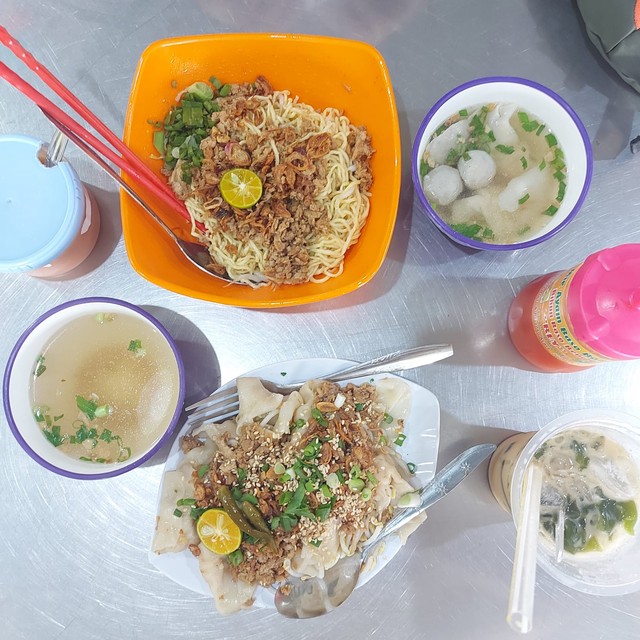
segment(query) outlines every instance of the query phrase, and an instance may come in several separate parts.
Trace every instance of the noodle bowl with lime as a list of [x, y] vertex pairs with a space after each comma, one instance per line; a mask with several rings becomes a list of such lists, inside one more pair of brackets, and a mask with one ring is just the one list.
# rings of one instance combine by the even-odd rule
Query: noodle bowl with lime
[[327, 108], [321, 111], [301, 102], [287, 91], [274, 91], [265, 78], [259, 77], [252, 83], [222, 85], [215, 77], [209, 83], [195, 83], [178, 97], [179, 103], [159, 126], [153, 139], [165, 160], [165, 172], [176, 195], [184, 201], [192, 219], [192, 234], [208, 247], [211, 258], [210, 268], [238, 283], [254, 286], [323, 282], [342, 273], [345, 253], [358, 239], [369, 212], [369, 191], [372, 181], [370, 162], [373, 151], [366, 128], [353, 125], [337, 108]]

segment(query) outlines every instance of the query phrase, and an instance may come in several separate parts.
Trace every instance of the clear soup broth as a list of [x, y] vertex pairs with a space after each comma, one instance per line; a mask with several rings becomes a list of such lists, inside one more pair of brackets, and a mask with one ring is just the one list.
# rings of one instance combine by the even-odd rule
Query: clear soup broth
[[173, 351], [161, 333], [150, 324], [136, 317], [125, 314], [98, 313], [77, 318], [67, 324], [47, 345], [35, 363], [29, 391], [34, 417], [46, 439], [60, 450], [76, 459], [106, 464], [126, 461], [151, 447], [161, 437], [171, 420], [179, 397], [179, 374]]

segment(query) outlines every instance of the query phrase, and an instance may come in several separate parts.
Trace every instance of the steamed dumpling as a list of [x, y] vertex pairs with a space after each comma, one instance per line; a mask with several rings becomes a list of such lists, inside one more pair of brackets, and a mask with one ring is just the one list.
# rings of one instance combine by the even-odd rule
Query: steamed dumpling
[[493, 132], [497, 144], [510, 145], [517, 143], [519, 139], [518, 135], [510, 123], [510, 119], [518, 108], [517, 105], [509, 103], [499, 103], [487, 115], [486, 123]]
[[514, 212], [523, 204], [522, 199], [528, 196], [527, 199], [536, 197], [541, 194], [543, 194], [548, 187], [550, 177], [547, 170], [541, 171], [538, 167], [534, 167], [521, 175], [510, 180], [506, 187], [498, 196], [498, 203], [502, 210]]
[[426, 151], [429, 157], [438, 165], [446, 163], [449, 153], [455, 146], [461, 142], [466, 142], [469, 136], [469, 125], [467, 119], [463, 119], [458, 121], [451, 125], [444, 131], [427, 144]]
[[461, 157], [458, 163], [458, 171], [464, 183], [469, 189], [474, 190], [488, 186], [493, 179], [496, 173], [496, 164], [492, 157], [484, 151], [480, 150], [469, 150], [466, 155], [468, 159]]
[[423, 188], [426, 195], [430, 202], [442, 205], [448, 205], [457, 199], [463, 189], [463, 184], [458, 170], [445, 164], [437, 167], [424, 176], [423, 181]]

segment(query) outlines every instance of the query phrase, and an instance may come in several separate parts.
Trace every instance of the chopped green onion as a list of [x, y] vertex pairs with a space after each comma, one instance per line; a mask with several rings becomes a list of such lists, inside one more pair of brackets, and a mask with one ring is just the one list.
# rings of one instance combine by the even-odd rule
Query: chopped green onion
[[351, 478], [347, 483], [347, 485], [351, 491], [358, 492], [362, 490], [366, 486], [363, 480], [359, 478]]
[[258, 505], [258, 499], [253, 494], [245, 493], [241, 496], [240, 502], [248, 502], [255, 505]]
[[261, 470], [264, 474], [265, 473], [270, 469], [270, 465], [268, 463], [264, 463], [261, 468]]
[[222, 83], [221, 82], [217, 77], [213, 76], [211, 76], [209, 80], [210, 83], [214, 86], [216, 90], [218, 90], [222, 87]]
[[394, 419], [393, 418], [390, 414], [386, 413], [384, 413], [383, 420], [385, 423], [390, 424], [392, 423]]
[[407, 468], [411, 474], [415, 474], [415, 473], [417, 469], [417, 465], [414, 463], [410, 462], [408, 463], [407, 464]]
[[286, 471], [286, 467], [280, 462], [279, 462], [274, 465], [273, 470], [274, 468], [274, 473], [279, 476], [283, 475]]
[[361, 469], [359, 465], [355, 464], [351, 467], [351, 469], [349, 475], [350, 479], [358, 478], [361, 474]]
[[482, 226], [478, 224], [459, 223], [450, 225], [452, 229], [458, 233], [467, 237], [474, 238], [482, 230]]
[[528, 163], [525, 157], [523, 155], [520, 159], [523, 170], [526, 170], [528, 166]]
[[364, 408], [364, 404], [362, 403], [355, 403], [355, 410], [358, 411], [362, 411]]
[[208, 464], [204, 464], [199, 467], [197, 471], [198, 478], [202, 479], [208, 472], [209, 468]]
[[546, 164], [545, 160], [542, 160], [539, 165], [539, 167], [540, 171], [544, 170], [546, 166]]
[[109, 416], [111, 413], [111, 409], [110, 405], [106, 404], [102, 404], [104, 405], [97, 406], [95, 410], [95, 417], [99, 418], [103, 418]]
[[378, 480], [376, 476], [372, 474], [369, 470], [368, 471], [367, 469], [366, 474], [367, 479], [372, 486], [374, 486], [378, 484]]
[[192, 506], [196, 504], [196, 502], [195, 498], [183, 498], [176, 501], [177, 506]]
[[407, 437], [405, 433], [400, 433], [394, 441], [394, 444], [398, 446], [402, 446]]
[[556, 197], [556, 200], [561, 203], [564, 198], [566, 187], [566, 183], [564, 182], [560, 182], [559, 184], [559, 188], [558, 193]]
[[219, 94], [221, 97], [225, 97], [229, 95], [231, 91], [231, 87], [229, 84], [225, 84], [221, 86], [219, 90]]
[[557, 145], [557, 140], [555, 136], [551, 133], [550, 133], [545, 136], [545, 138], [549, 147], [553, 147]]
[[182, 517], [183, 513], [180, 509], [176, 508], [173, 513], [174, 516], [177, 517]]
[[327, 421], [324, 417], [321, 411], [315, 407], [311, 410], [311, 415], [318, 423], [319, 424], [324, 427], [328, 426], [328, 422]]
[[338, 488], [341, 483], [336, 472], [328, 474], [325, 479], [326, 484], [329, 488], [334, 490]]
[[341, 485], [344, 485], [346, 481], [346, 479], [344, 475], [341, 470], [337, 470], [335, 473], [335, 474], [338, 479], [338, 480]]
[[294, 428], [296, 429], [299, 429], [303, 427], [307, 424], [305, 420], [303, 418], [298, 418], [294, 424]]
[[333, 495], [333, 494], [330, 488], [327, 484], [320, 486], [320, 489], [324, 497], [329, 498]]
[[244, 561], [244, 557], [243, 553], [240, 548], [226, 555], [227, 559], [232, 566], [237, 566]]
[[458, 114], [462, 117], [467, 117], [468, 115], [468, 110], [466, 109], [461, 109], [463, 110], [459, 110]]
[[35, 372], [35, 376], [38, 377], [41, 375], [45, 372], [47, 367], [46, 367], [44, 363], [46, 358], [42, 355], [40, 355], [37, 360], [37, 366]]
[[153, 144], [155, 148], [161, 156], [164, 156], [165, 150], [165, 134], [163, 130], [158, 130], [153, 133]]
[[496, 150], [504, 154], [509, 155], [513, 153], [514, 151], [514, 147], [501, 144], [496, 145]]
[[131, 340], [128, 347], [128, 351], [130, 351], [134, 352], [142, 348], [142, 345], [141, 340], [137, 339], [135, 340]]
[[544, 124], [540, 124], [536, 132], [537, 137], [538, 136], [541, 134], [545, 127]]
[[312, 539], [308, 542], [312, 545], [316, 547], [318, 547], [322, 544], [322, 540], [320, 539]]
[[420, 503], [420, 495], [418, 491], [414, 491], [402, 495], [398, 501], [398, 507], [402, 508], [417, 507]]
[[558, 207], [551, 205], [542, 213], [545, 215], [552, 216], [558, 211]]
[[526, 193], [523, 197], [518, 200], [518, 204], [522, 205], [523, 204], [530, 198], [530, 194]]
[[372, 496], [372, 491], [369, 487], [365, 487], [361, 492], [360, 495], [361, 499], [366, 502], [370, 500]]
[[430, 172], [432, 168], [428, 163], [423, 160], [421, 160], [419, 168], [419, 172], [420, 178], [422, 178]]
[[97, 408], [97, 404], [96, 403], [81, 396], [77, 395], [76, 398], [76, 404], [79, 410], [87, 416], [92, 421], [95, 417], [95, 412]]

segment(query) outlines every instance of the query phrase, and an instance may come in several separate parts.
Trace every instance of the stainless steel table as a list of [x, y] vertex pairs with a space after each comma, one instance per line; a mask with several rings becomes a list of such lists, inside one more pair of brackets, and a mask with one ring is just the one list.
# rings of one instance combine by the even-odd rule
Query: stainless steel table
[[[388, 62], [399, 108], [405, 164], [398, 221], [389, 254], [377, 276], [363, 288], [336, 301], [275, 312], [235, 309], [181, 297], [143, 281], [129, 265], [121, 236], [118, 197], [114, 185], [74, 148], [67, 154], [99, 201], [104, 223], [97, 249], [84, 266], [61, 281], [38, 280], [25, 275], [0, 275], [2, 298], [0, 361], [3, 365], [15, 341], [26, 326], [47, 309], [66, 300], [89, 295], [116, 296], [144, 306], [164, 321], [180, 343], [189, 372], [188, 400], [194, 400], [234, 376], [277, 359], [333, 355], [358, 359], [428, 342], [452, 342], [457, 354], [448, 361], [407, 375], [435, 392], [442, 407], [441, 465], [472, 442], [499, 441], [511, 431], [533, 430], [570, 409], [603, 406], [640, 414], [640, 362], [604, 365], [581, 373], [552, 375], [533, 372], [513, 349], [505, 332], [505, 316], [514, 292], [535, 275], [571, 266], [595, 250], [625, 242], [640, 242], [640, 159], [628, 153], [628, 140], [640, 131], [639, 97], [613, 74], [589, 46], [573, 3], [548, 0], [494, 0], [488, 3], [445, 0], [269, 0], [152, 0], [61, 0], [51, 3], [29, 0], [2, 0], [0, 21], [117, 131], [121, 130], [132, 76], [139, 54], [150, 41], [178, 34], [242, 31], [311, 32], [365, 40], [378, 48]], [[182, 589], [155, 571], [146, 560], [163, 460], [160, 454], [144, 467], [112, 481], [81, 482], [66, 480], [42, 469], [22, 451], [12, 437], [3, 414], [0, 426], [0, 638], [11, 640], [222, 638], [375, 638], [498, 639], [515, 637], [504, 622], [515, 534], [512, 522], [491, 498], [483, 468], [431, 511], [427, 522], [388, 567], [339, 610], [321, 619], [296, 623], [259, 610], [228, 618], [217, 616], [211, 601]], [[411, 141], [426, 110], [449, 88], [475, 77], [498, 74], [524, 76], [548, 85], [569, 101], [584, 121], [595, 149], [594, 181], [584, 207], [570, 227], [542, 246], [514, 253], [465, 251], [442, 236], [417, 208], [410, 181], [409, 162]], [[640, 594], [614, 598], [596, 598], [567, 590], [539, 571], [533, 638], [636, 639], [640, 628]], [[26, 133], [47, 139], [53, 131], [43, 117], [12, 88], [0, 83], [0, 132]], [[4, 50], [0, 58], [22, 74], [25, 69]]]

